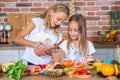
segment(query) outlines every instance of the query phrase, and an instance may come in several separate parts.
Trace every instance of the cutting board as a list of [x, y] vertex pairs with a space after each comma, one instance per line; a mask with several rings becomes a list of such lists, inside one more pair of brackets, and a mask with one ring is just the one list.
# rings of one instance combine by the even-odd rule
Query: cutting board
[[14, 41], [16, 36], [25, 28], [27, 23], [32, 17], [39, 16], [39, 14], [8, 14], [7, 17], [8, 19], [8, 23], [12, 26], [12, 30], [10, 31], [9, 32], [10, 36], [8, 40], [8, 42], [10, 42]]

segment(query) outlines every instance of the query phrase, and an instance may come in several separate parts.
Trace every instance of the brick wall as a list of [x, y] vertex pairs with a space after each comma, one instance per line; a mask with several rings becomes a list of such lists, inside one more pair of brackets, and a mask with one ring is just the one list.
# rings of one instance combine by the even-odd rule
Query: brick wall
[[[92, 40], [93, 41], [98, 40], [99, 38], [98, 34], [97, 36], [97, 31], [101, 30], [101, 29], [105, 30], [109, 30], [110, 29], [109, 20], [109, 11], [112, 9], [119, 9], [120, 11], [120, 0], [75, 0], [75, 4], [77, 13], [81, 13], [82, 14], [86, 17], [87, 21], [87, 27], [88, 39]], [[7, 14], [12, 13], [40, 13], [50, 6], [51, 5], [58, 2], [62, 2], [69, 3], [70, 0], [0, 0], [0, 23], [4, 23], [7, 22]], [[65, 22], [62, 26], [63, 33], [66, 34], [66, 28], [67, 26]]]

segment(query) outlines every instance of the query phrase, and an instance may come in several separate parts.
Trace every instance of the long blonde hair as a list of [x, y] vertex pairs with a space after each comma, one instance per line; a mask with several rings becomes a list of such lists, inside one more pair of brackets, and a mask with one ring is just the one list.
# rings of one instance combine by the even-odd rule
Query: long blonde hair
[[[84, 15], [79, 14], [75, 14], [71, 16], [69, 20], [68, 25], [71, 21], [75, 21], [78, 25], [79, 37], [78, 35], [79, 44], [79, 48], [82, 48], [80, 49], [83, 54], [85, 55], [87, 51], [87, 34], [86, 25], [86, 21], [84, 17], [82, 16]], [[71, 40], [70, 36], [68, 32], [68, 37], [67, 48], [69, 52], [69, 47], [72, 42], [72, 38]], [[68, 29], [69, 31], [69, 26]]]
[[[41, 18], [46, 19], [45, 27], [46, 29], [50, 29], [51, 28], [50, 19], [50, 12], [49, 14], [50, 10], [54, 10], [54, 12], [63, 12], [69, 16], [70, 15], [70, 11], [68, 5], [67, 5], [63, 3], [57, 3], [53, 5], [49, 8], [42, 14], [40, 16]], [[55, 30], [54, 28], [55, 33], [59, 33], [60, 31], [60, 26], [59, 25], [55, 27]]]

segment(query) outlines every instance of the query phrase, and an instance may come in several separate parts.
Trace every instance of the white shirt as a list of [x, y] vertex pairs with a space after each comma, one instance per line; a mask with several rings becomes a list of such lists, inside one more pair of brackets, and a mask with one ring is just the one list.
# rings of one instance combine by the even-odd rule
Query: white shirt
[[[54, 35], [54, 31], [51, 29], [46, 31], [44, 30], [43, 19], [39, 18], [32, 18], [32, 20], [36, 27], [34, 27], [36, 28], [32, 30], [25, 38], [25, 39], [37, 42], [38, 41], [43, 41], [48, 38], [52, 41], [53, 44], [57, 43], [62, 40], [62, 33], [58, 33], [60, 34], [58, 36]], [[50, 55], [38, 56], [34, 53], [34, 47], [26, 46], [25, 53], [23, 56], [23, 58], [30, 62], [34, 64], [50, 64], [52, 60]]]
[[[59, 46], [59, 48], [60, 48], [64, 51], [65, 55], [64, 53], [64, 58], [70, 59], [74, 60], [78, 62], [82, 62], [83, 58], [82, 54], [81, 56], [81, 51], [80, 51], [77, 49], [75, 47], [73, 43], [71, 43], [69, 49], [70, 47], [70, 51], [67, 50], [67, 40], [63, 41]], [[87, 41], [87, 51], [86, 56], [89, 55], [93, 54], [96, 50], [95, 49], [92, 43], [93, 42]]]

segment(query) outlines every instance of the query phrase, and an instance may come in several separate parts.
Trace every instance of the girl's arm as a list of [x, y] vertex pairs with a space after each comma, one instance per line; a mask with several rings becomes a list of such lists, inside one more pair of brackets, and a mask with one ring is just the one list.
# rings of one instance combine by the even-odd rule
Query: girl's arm
[[31, 20], [26, 27], [25, 28], [25, 29], [20, 32], [15, 39], [15, 42], [21, 45], [34, 47], [35, 49], [34, 50], [35, 54], [39, 56], [43, 55], [44, 52], [42, 51], [43, 49], [42, 43], [40, 42], [36, 42], [28, 40], [25, 39], [25, 36], [29, 34], [36, 26], [35, 25]]
[[26, 27], [25, 28], [25, 29], [20, 32], [15, 39], [15, 42], [18, 44], [26, 46], [30, 46], [35, 47], [36, 46], [36, 42], [35, 42], [28, 40], [24, 39], [24, 37], [32, 31], [35, 27], [34, 23], [31, 21], [30, 21]]

